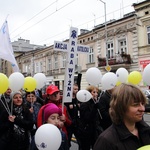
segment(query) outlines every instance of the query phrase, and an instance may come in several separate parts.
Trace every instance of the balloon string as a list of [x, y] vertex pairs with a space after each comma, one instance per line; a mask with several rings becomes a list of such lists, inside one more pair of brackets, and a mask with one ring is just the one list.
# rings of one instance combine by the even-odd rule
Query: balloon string
[[11, 116], [13, 113], [13, 99], [11, 99]]
[[[103, 119], [100, 111], [98, 107], [97, 110], [100, 117], [100, 119]], [[99, 102], [98, 101], [96, 102], [93, 98], [93, 101], [95, 104]]]
[[[4, 101], [6, 102], [6, 106], [4, 103], [2, 99], [1, 98], [0, 96], [0, 100], [6, 110], [9, 115], [10, 115], [10, 111], [7, 103], [6, 100]], [[4, 98], [5, 99], [5, 96]]]
[[5, 101], [7, 109], [8, 110], [10, 115], [11, 115], [11, 111], [10, 110], [7, 102], [4, 94], [3, 94]]
[[85, 97], [85, 103], [87, 99], [87, 97], [86, 92], [84, 95]]

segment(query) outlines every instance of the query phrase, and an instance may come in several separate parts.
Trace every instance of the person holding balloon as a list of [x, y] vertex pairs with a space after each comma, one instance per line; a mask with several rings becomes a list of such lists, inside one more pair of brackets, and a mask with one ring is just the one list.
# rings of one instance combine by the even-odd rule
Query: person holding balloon
[[25, 95], [25, 103], [29, 110], [32, 114], [33, 118], [33, 125], [34, 123], [33, 128], [30, 132], [31, 134], [31, 141], [30, 150], [32, 150], [32, 145], [34, 144], [33, 142], [33, 138], [37, 129], [37, 119], [38, 113], [41, 107], [41, 104], [37, 102], [37, 97], [36, 99], [35, 91], [31, 91], [33, 92], [26, 92]]
[[145, 110], [146, 98], [142, 91], [135, 85], [131, 84], [122, 83], [114, 89], [111, 98], [109, 113], [112, 120], [112, 125], [104, 131], [103, 132], [98, 138], [94, 146], [93, 150], [127, 150], [131, 149], [132, 150], [136, 150], [141, 147], [150, 144], [150, 127], [143, 119], [144, 112]]
[[93, 148], [94, 144], [98, 137], [101, 132], [103, 131], [101, 125], [100, 126], [101, 115], [98, 108], [98, 95], [99, 91], [98, 87], [91, 85], [89, 86], [88, 86], [86, 90], [90, 92], [92, 96], [92, 97], [89, 101], [85, 102], [82, 103], [80, 107], [80, 118], [81, 124], [79, 126], [79, 132], [80, 136], [81, 148], [83, 150], [91, 150], [89, 149]]
[[[44, 122], [47, 123], [52, 124], [58, 127], [59, 129], [60, 119], [62, 115], [62, 109], [55, 105], [56, 104], [50, 103], [46, 105], [44, 109]], [[67, 137], [65, 133], [60, 129], [61, 134], [62, 136], [62, 140], [60, 148], [57, 150], [69, 150]]]
[[[60, 122], [61, 120], [60, 126], [65, 133], [66, 133], [66, 134], [68, 138], [68, 133], [67, 129], [69, 125], [70, 126], [72, 124], [72, 120], [70, 118], [69, 114], [65, 105], [62, 105], [61, 101], [60, 103], [60, 91], [57, 86], [56, 86], [52, 84], [53, 85], [49, 85], [46, 90], [46, 94], [47, 96], [45, 102], [45, 104], [52, 103], [56, 104], [59, 108], [61, 108], [63, 112], [61, 117], [60, 118]], [[45, 105], [43, 105], [40, 110], [38, 114], [38, 116], [37, 123], [38, 127], [42, 125], [43, 123], [43, 119], [42, 115], [43, 113], [43, 109]]]
[[[68, 143], [68, 141], [65, 133], [59, 128], [60, 118], [62, 114], [62, 109], [61, 109], [56, 105], [52, 103], [49, 103], [43, 106], [43, 123], [38, 129], [35, 135], [35, 141], [34, 139], [35, 144], [34, 145], [33, 150], [36, 150], [45, 148], [45, 150], [54, 149], [51, 147], [57, 147], [57, 150], [69, 150]], [[46, 134], [43, 133], [39, 134], [38, 135], [39, 129], [40, 131], [42, 127], [45, 127], [42, 125], [49, 125], [47, 124], [51, 124], [57, 127], [60, 132], [61, 136], [61, 140], [60, 145], [56, 142], [52, 142], [51, 140], [47, 138], [50, 134], [54, 134], [54, 131], [53, 133], [46, 131]], [[51, 135], [51, 136], [52, 137], [56, 136], [55, 135]], [[43, 139], [39, 139], [41, 138], [42, 135], [43, 137]], [[48, 145], [44, 147], [44, 144], [45, 144]], [[52, 145], [56, 143], [57, 143], [57, 145]], [[53, 139], [56, 140], [60, 140], [58, 139]], [[45, 131], [46, 130], [42, 131], [45, 132]], [[48, 134], [49, 134], [49, 135], [45, 135]], [[58, 136], [57, 138], [59, 138]], [[43, 144], [41, 144], [42, 142]], [[49, 140], [51, 141], [48, 141]]]
[[12, 102], [10, 105], [10, 107], [11, 113], [8, 113], [5, 109], [3, 112], [0, 116], [0, 149], [5, 150], [28, 150], [29, 146], [29, 132], [33, 127], [32, 115], [29, 110], [23, 102], [23, 100], [22, 95], [20, 91], [16, 91], [11, 94]]

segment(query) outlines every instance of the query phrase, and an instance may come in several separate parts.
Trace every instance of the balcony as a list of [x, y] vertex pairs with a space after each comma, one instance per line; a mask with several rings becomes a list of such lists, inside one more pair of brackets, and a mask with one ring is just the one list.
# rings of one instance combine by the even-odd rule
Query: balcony
[[[108, 64], [111, 65], [128, 64], [131, 64], [132, 62], [132, 60], [130, 54], [117, 54], [115, 57], [108, 59]], [[98, 57], [98, 67], [101, 67], [106, 66], [106, 59], [104, 56], [103, 58], [98, 56], [97, 59]]]

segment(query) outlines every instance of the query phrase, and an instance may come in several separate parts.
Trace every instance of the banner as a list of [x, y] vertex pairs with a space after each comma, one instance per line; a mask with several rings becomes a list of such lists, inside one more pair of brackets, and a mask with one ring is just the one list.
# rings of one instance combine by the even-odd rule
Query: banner
[[14, 72], [19, 72], [19, 68], [17, 64], [16, 60], [14, 56], [13, 50], [10, 39], [9, 34], [8, 26], [7, 21], [5, 21], [2, 26], [0, 30], [0, 58], [4, 59], [10, 62], [11, 62], [12, 66]]

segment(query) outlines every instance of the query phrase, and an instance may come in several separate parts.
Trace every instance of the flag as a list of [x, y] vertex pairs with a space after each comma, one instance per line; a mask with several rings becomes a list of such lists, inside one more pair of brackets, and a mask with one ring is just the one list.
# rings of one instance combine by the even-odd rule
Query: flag
[[8, 25], [7, 21], [5, 21], [2, 26], [0, 30], [0, 58], [4, 59], [10, 62], [11, 62], [12, 66], [14, 72], [19, 72], [19, 68], [15, 58], [14, 55], [13, 50], [10, 39], [9, 34]]

